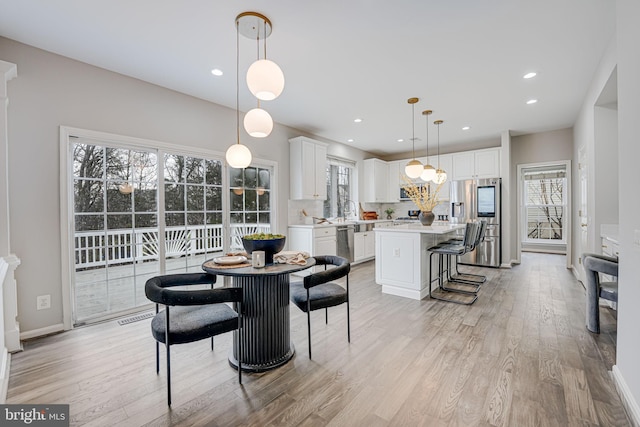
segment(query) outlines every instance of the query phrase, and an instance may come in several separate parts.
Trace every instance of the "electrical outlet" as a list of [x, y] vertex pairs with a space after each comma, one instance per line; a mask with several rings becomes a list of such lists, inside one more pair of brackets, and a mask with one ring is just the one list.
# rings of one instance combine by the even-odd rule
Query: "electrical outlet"
[[393, 256], [396, 257], [400, 257], [400, 248], [394, 248], [393, 251]]
[[49, 309], [51, 306], [51, 296], [49, 295], [40, 295], [42, 296], [37, 296], [37, 310]]
[[637, 246], [640, 246], [640, 230], [634, 230], [634, 235], [633, 244]]

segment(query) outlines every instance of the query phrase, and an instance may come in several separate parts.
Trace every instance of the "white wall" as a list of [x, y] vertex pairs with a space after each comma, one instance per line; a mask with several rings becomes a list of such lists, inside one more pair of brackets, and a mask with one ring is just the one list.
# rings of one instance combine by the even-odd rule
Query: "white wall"
[[619, 300], [617, 342], [617, 364], [614, 370], [626, 385], [635, 405], [635, 420], [640, 423], [640, 415], [637, 411], [640, 400], [640, 339], [638, 339], [638, 325], [640, 325], [640, 312], [637, 308], [640, 297], [640, 244], [633, 244], [634, 238], [640, 239], [640, 221], [638, 215], [640, 211], [640, 192], [638, 188], [640, 181], [640, 148], [638, 126], [638, 119], [640, 115], [640, 59], [637, 43], [640, 38], [640, 3], [636, 0], [618, 0], [617, 5], [618, 82], [619, 154], [619, 186], [620, 194], [619, 207], [620, 241]]
[[[19, 76], [7, 84], [11, 102], [9, 108], [9, 178], [12, 251], [20, 257], [22, 263], [16, 274], [18, 285], [18, 310], [22, 332], [43, 330], [62, 324], [62, 287], [69, 285], [61, 282], [59, 156], [59, 125], [141, 138], [224, 153], [227, 147], [235, 141], [235, 111], [224, 107], [34, 48], [0, 37], [0, 59], [17, 64]], [[276, 124], [270, 137], [260, 140], [242, 136], [242, 142], [250, 147], [254, 157], [278, 162], [278, 202], [274, 209], [277, 215], [276, 231], [286, 232], [289, 189], [289, 138], [301, 135], [299, 131]], [[51, 309], [36, 311], [36, 295], [51, 294]], [[364, 153], [351, 149], [348, 154], [358, 153], [356, 160], [364, 158]], [[342, 152], [340, 147], [328, 150]]]

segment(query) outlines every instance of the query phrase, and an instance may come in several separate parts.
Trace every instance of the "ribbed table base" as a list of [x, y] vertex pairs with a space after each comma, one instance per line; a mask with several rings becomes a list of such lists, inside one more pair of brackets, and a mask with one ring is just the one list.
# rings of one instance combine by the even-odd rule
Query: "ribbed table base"
[[[295, 351], [290, 339], [289, 284], [289, 272], [288, 274], [242, 277], [233, 277], [233, 286], [243, 288], [243, 320], [242, 343], [243, 353], [242, 370], [250, 372], [260, 372], [276, 368], [288, 362], [293, 356]], [[238, 367], [236, 348], [238, 337], [238, 332], [234, 331], [234, 346], [229, 356], [229, 362], [234, 368]]]

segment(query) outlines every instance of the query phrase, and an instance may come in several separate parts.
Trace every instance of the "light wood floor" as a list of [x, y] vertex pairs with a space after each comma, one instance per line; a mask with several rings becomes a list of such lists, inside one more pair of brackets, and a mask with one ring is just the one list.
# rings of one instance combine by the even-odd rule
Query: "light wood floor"
[[615, 362], [615, 311], [601, 307], [602, 334], [589, 334], [584, 325], [584, 290], [565, 267], [563, 256], [524, 253], [521, 264], [510, 270], [482, 269], [491, 278], [481, 289], [478, 301], [471, 307], [429, 300], [417, 301], [382, 294], [374, 279], [373, 261], [353, 268], [351, 275], [352, 343], [347, 343], [344, 305], [329, 311], [329, 325], [324, 324], [324, 313], [312, 313], [313, 360], [308, 360], [305, 316], [292, 306], [292, 338], [298, 353], [290, 363], [269, 373], [244, 375], [242, 387], [226, 359], [231, 344], [230, 333], [216, 339], [216, 350], [210, 352], [209, 341], [172, 346], [173, 408], [166, 407], [165, 374], [155, 375], [154, 346], [148, 319], [120, 327], [115, 321], [74, 330], [25, 343], [25, 351], [13, 355], [7, 403], [69, 403], [72, 425], [138, 426], [142, 425], [245, 426], [387, 426], [626, 426], [630, 424], [608, 373]]

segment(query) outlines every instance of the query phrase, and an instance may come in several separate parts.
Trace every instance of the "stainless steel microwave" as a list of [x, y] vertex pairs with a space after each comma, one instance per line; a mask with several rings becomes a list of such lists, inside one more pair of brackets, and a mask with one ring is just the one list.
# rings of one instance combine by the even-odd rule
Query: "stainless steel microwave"
[[[400, 187], [400, 195], [399, 200], [411, 200], [407, 192], [404, 187]], [[424, 184], [416, 184], [417, 187], [421, 190]]]

